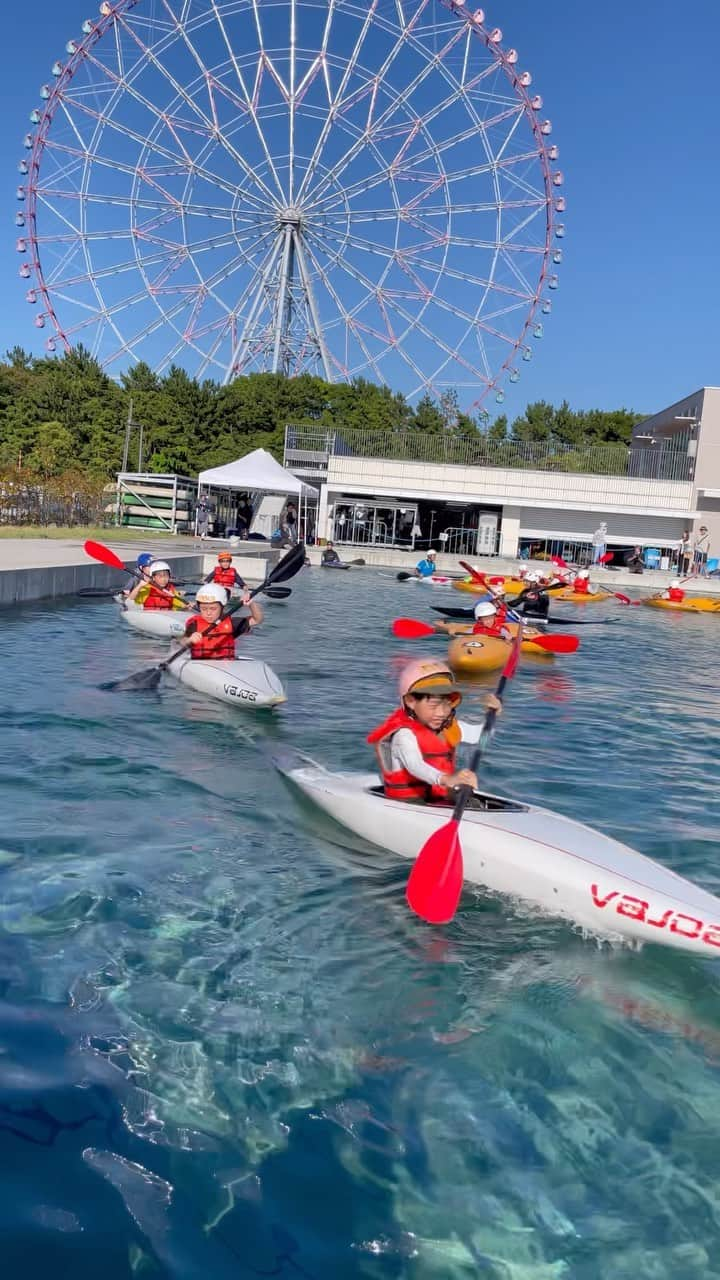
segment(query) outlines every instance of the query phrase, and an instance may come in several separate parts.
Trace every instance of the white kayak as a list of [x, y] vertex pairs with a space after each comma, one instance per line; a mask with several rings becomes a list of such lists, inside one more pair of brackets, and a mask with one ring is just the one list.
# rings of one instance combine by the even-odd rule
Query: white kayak
[[198, 615], [192, 611], [178, 610], [147, 610], [132, 604], [124, 606], [121, 611], [121, 616], [124, 622], [132, 628], [146, 635], [167, 639], [184, 635], [186, 621]]
[[[631, 848], [576, 821], [546, 809], [501, 797], [479, 794], [462, 819], [461, 832], [465, 880], [522, 901], [550, 915], [565, 918], [597, 934], [643, 942], [653, 942], [712, 958], [720, 957], [720, 899]], [[429, 836], [451, 818], [451, 806], [426, 806], [385, 799], [376, 774], [334, 773], [296, 756], [289, 766], [277, 760], [277, 767], [300, 791], [337, 822], [369, 842], [413, 860]]]
[[194, 690], [234, 706], [261, 708], [274, 706], [286, 702], [286, 693], [279, 678], [269, 665], [258, 659], [252, 658], [193, 660], [188, 653], [171, 662], [166, 672]]

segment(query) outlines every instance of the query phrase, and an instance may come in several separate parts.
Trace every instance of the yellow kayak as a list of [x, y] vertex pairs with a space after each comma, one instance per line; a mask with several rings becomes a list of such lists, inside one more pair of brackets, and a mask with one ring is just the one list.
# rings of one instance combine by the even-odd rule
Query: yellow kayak
[[561, 591], [553, 592], [550, 598], [557, 601], [565, 601], [578, 604], [584, 604], [606, 600], [612, 598], [613, 593], [600, 590], [590, 593], [579, 593], [574, 591], [571, 586]]
[[[542, 636], [542, 632], [536, 628], [524, 627], [524, 640], [521, 645], [521, 651], [526, 654], [531, 654], [552, 660], [554, 655], [532, 641], [534, 636]], [[472, 636], [472, 624], [455, 623], [449, 622], [436, 624], [453, 637]], [[518, 623], [506, 622], [506, 627], [512, 636], [516, 634]], [[472, 638], [487, 639], [494, 639], [494, 637], [484, 637], [480, 636]]]
[[[455, 580], [451, 583], [454, 589], [464, 592], [477, 595], [485, 594], [488, 588], [471, 578], [466, 578], [461, 580]], [[502, 585], [507, 594], [518, 594], [529, 586], [523, 580], [511, 577], [504, 577], [502, 583], [490, 584], [496, 586]], [[488, 574], [488, 582], [491, 577], [500, 577], [500, 575]]]
[[641, 604], [651, 607], [673, 611], [711, 613], [720, 613], [720, 597], [713, 598], [709, 597], [689, 597], [681, 602], [654, 597], [641, 600]]
[[511, 647], [508, 641], [493, 637], [469, 636], [471, 637], [457, 637], [451, 641], [448, 650], [447, 661], [453, 671], [466, 674], [490, 672], [502, 668], [507, 660]]

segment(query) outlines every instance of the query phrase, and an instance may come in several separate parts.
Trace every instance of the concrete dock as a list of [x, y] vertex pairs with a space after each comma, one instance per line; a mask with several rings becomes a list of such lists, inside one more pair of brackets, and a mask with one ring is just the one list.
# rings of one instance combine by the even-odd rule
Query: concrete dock
[[[83, 548], [84, 539], [81, 534], [77, 539], [21, 538], [0, 539], [0, 605], [10, 605], [38, 600], [72, 596], [82, 588], [122, 588], [124, 579], [120, 573], [89, 558]], [[209, 572], [225, 543], [178, 538], [153, 545], [150, 537], [147, 545], [115, 538], [111, 529], [104, 541], [129, 567], [133, 566], [140, 550], [146, 549], [170, 563], [177, 578], [199, 578]], [[613, 570], [598, 568], [590, 575], [597, 585], [610, 590], [632, 588], [632, 594], [661, 591], [675, 575], [671, 572], [651, 570], [636, 576], [625, 569]], [[368, 569], [411, 570], [423, 553], [395, 549], [338, 545], [338, 554], [346, 561], [363, 558]], [[241, 548], [232, 548], [233, 563], [243, 577], [253, 584], [261, 581], [269, 568], [282, 554], [265, 543], [243, 542]], [[518, 570], [518, 561], [501, 558], [469, 558], [486, 574], [512, 574]], [[695, 578], [684, 587], [691, 594], [720, 595], [720, 578]], [[438, 573], [462, 573], [457, 557], [439, 554], [437, 558]], [[309, 547], [307, 553], [312, 565], [320, 565], [321, 548]], [[522, 562], [544, 571], [550, 567], [544, 562]]]

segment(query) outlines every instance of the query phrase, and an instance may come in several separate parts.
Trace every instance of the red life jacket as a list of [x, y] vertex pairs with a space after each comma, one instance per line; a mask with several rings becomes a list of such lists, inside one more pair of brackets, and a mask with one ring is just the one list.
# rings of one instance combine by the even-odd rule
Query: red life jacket
[[485, 625], [479, 619], [473, 624], [472, 634], [477, 635], [483, 635], [493, 637], [503, 638], [503, 624], [496, 614], [496, 618], [489, 625]]
[[[235, 638], [233, 634], [233, 621], [231, 617], [222, 618], [214, 627], [212, 634], [191, 645], [190, 651], [192, 659], [235, 659]], [[186, 625], [186, 635], [196, 631], [202, 635], [213, 624], [201, 616], [190, 620]]]
[[668, 594], [667, 598], [671, 601], [680, 602], [685, 599], [685, 593], [681, 588], [673, 587], [668, 588]]
[[590, 584], [588, 579], [585, 578], [581, 579], [576, 579], [573, 584], [572, 588], [575, 593], [582, 594], [590, 594], [589, 588]]
[[410, 729], [417, 741], [423, 759], [440, 773], [452, 774], [455, 770], [455, 749], [462, 736], [455, 720], [438, 734], [422, 725], [403, 708], [398, 708], [378, 727], [367, 736], [367, 742], [375, 745], [386, 797], [397, 800], [433, 802], [447, 801], [448, 793], [447, 788], [428, 784], [416, 778], [404, 769], [392, 770], [389, 766], [389, 750], [383, 751], [381, 746], [401, 728]]
[[149, 591], [143, 603], [143, 609], [162, 610], [168, 610], [173, 608], [173, 601], [172, 594], [164, 594], [164, 592], [172, 593], [174, 590], [173, 584], [169, 582], [167, 586], [162, 592], [151, 582]]
[[221, 565], [217, 565], [213, 571], [213, 582], [214, 582], [228, 589], [234, 588], [236, 581], [236, 570], [231, 566], [225, 569]]

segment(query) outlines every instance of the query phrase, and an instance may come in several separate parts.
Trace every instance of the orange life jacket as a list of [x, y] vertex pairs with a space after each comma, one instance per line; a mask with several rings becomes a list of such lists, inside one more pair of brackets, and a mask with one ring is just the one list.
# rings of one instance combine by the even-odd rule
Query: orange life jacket
[[[162, 591], [150, 582], [148, 593], [141, 606], [145, 609], [158, 610], [168, 610], [174, 608], [172, 593], [174, 590], [173, 584], [169, 582], [167, 586]], [[171, 594], [163, 594], [167, 592]]]
[[391, 770], [390, 765], [389, 740], [401, 728], [410, 729], [417, 741], [423, 759], [440, 773], [452, 774], [455, 770], [455, 750], [462, 736], [454, 718], [447, 727], [437, 734], [414, 718], [403, 708], [398, 708], [379, 726], [366, 736], [368, 743], [375, 745], [386, 797], [397, 800], [433, 802], [448, 800], [447, 788], [428, 784], [416, 778], [405, 769]]
[[[231, 617], [222, 618], [213, 628], [212, 634], [191, 645], [190, 651], [192, 659], [235, 659], [235, 637], [233, 633], [233, 622]], [[196, 631], [202, 635], [213, 624], [201, 616], [190, 620], [186, 625], [186, 635]]]
[[497, 616], [489, 625], [484, 625], [481, 619], [476, 620], [471, 631], [473, 635], [483, 635], [493, 637], [504, 638], [503, 633], [503, 624]]
[[213, 582], [214, 582], [228, 589], [230, 589], [236, 585], [236, 570], [231, 566], [225, 569], [221, 565], [217, 565], [213, 571]]

